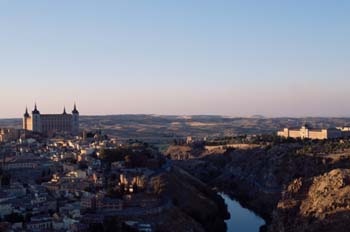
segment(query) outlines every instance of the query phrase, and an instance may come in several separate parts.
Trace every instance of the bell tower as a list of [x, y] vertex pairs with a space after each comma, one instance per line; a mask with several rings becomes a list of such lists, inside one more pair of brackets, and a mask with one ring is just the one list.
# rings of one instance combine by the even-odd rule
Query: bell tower
[[78, 112], [75, 102], [74, 104], [74, 108], [72, 112], [72, 134], [76, 135], [79, 134], [79, 110]]
[[33, 111], [32, 112], [32, 131], [39, 132], [41, 132], [41, 121], [40, 112], [38, 111], [36, 103], [35, 102], [35, 106]]
[[28, 108], [26, 106], [26, 108], [23, 119], [23, 129], [26, 130], [30, 130], [29, 125], [28, 126], [29, 122], [28, 121], [30, 120], [30, 116], [28, 112]]

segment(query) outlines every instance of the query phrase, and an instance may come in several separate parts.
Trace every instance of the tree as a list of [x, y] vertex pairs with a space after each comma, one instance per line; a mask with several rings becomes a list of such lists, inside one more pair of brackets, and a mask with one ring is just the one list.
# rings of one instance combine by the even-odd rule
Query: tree
[[88, 164], [87, 166], [86, 162], [81, 162], [83, 161], [79, 162], [79, 169], [84, 170], [86, 170], [88, 168]]
[[114, 162], [121, 161], [123, 160], [126, 152], [125, 149], [121, 148], [116, 148], [114, 149], [103, 149], [100, 151], [100, 155], [101, 159], [105, 161], [110, 163]]
[[12, 213], [8, 215], [7, 215], [4, 217], [5, 221], [12, 223], [21, 222], [25, 221], [24, 220], [24, 217], [21, 215], [17, 213]]
[[9, 186], [10, 184], [11, 177], [10, 174], [4, 173], [1, 177], [1, 186]]

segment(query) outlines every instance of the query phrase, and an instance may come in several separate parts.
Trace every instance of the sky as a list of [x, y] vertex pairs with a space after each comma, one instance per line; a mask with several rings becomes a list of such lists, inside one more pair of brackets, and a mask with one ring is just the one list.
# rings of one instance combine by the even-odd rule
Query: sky
[[31, 111], [35, 101], [41, 113], [57, 113], [63, 111], [64, 105], [70, 111], [75, 101], [82, 115], [128, 114], [176, 114], [181, 115], [208, 114], [234, 116], [264, 115], [269, 117], [338, 116], [350, 116], [350, 0], [285, 0], [244, 0], [240, 1], [230, 0], [130, 0], [98, 1], [82, 0], [38, 1], [0, 0], [0, 118], [22, 117], [26, 104]]

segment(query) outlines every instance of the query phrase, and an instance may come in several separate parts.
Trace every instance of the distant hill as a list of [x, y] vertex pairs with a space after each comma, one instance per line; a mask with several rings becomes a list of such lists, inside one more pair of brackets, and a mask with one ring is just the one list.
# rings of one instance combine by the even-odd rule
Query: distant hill
[[263, 119], [266, 117], [262, 115], [253, 115], [249, 117], [252, 118]]
[[[81, 128], [88, 129], [102, 129], [107, 133], [118, 137], [122, 139], [132, 138], [154, 143], [160, 143], [172, 141], [175, 137], [187, 137], [185, 136], [202, 137], [230, 136], [242, 134], [251, 134], [274, 133], [278, 130], [285, 127], [295, 127], [300, 126], [306, 122], [311, 126], [315, 128], [322, 127], [326, 128], [330, 127], [350, 125], [350, 118], [324, 118], [320, 117], [310, 118], [267, 118], [257, 115], [249, 118], [239, 117], [211, 116], [204, 115], [182, 116], [172, 115], [174, 116], [162, 115], [107, 115], [105, 116], [81, 116]], [[0, 119], [0, 127], [10, 127], [21, 128], [22, 119]]]

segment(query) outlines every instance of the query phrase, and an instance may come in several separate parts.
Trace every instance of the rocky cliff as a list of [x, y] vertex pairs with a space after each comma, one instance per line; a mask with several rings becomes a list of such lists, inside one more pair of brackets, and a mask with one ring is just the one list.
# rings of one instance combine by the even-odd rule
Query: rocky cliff
[[226, 231], [226, 225], [224, 221], [230, 217], [223, 199], [219, 196], [205, 184], [182, 169], [177, 167], [171, 167], [168, 172], [163, 172], [153, 177], [151, 181], [154, 189], [164, 201], [169, 203], [167, 207], [158, 214], [146, 215], [134, 219], [148, 223], [152, 223], [157, 231], [164, 231], [185, 232], [189, 231], [198, 232], [213, 231], [222, 232]]
[[[212, 155], [199, 159], [184, 161], [176, 161], [178, 165], [208, 184], [224, 191], [237, 199], [245, 206], [254, 211], [265, 219], [270, 226], [268, 226], [269, 231], [304, 231], [321, 231], [323, 225], [328, 225], [323, 228], [345, 228], [347, 214], [343, 212], [350, 204], [347, 200], [347, 168], [350, 168], [350, 155], [342, 154], [317, 154], [307, 151], [305, 144], [298, 143], [276, 144], [270, 147], [247, 150], [234, 150], [228, 151], [224, 154]], [[326, 207], [320, 203], [327, 199], [329, 200]], [[307, 216], [297, 216], [307, 212]], [[309, 227], [308, 223], [315, 223]], [[323, 216], [318, 215], [321, 211]], [[335, 206], [337, 210], [333, 211]]]
[[268, 230], [272, 232], [283, 231], [320, 231], [331, 231], [344, 232], [350, 230], [350, 226], [349, 222], [350, 216], [350, 169], [335, 169], [331, 171], [315, 177], [307, 178], [299, 178], [292, 181], [282, 195], [282, 197], [278, 204], [276, 209], [273, 214], [272, 223]]

